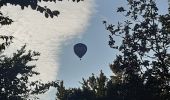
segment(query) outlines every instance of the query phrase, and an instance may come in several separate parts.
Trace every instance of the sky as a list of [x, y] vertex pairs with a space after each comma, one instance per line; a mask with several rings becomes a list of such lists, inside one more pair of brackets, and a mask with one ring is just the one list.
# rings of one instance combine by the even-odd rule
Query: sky
[[[108, 77], [112, 75], [113, 75], [109, 67], [109, 63], [110, 64], [114, 61], [115, 57], [118, 52], [115, 50], [110, 48], [108, 44], [109, 36], [108, 38], [109, 33], [105, 28], [101, 21], [105, 20], [111, 23], [115, 24], [119, 21], [123, 21], [124, 17], [120, 14], [116, 13], [116, 11], [117, 7], [122, 6], [126, 6], [126, 0], [104, 0], [106, 1], [100, 0], [96, 0], [95, 3], [95, 11], [92, 15], [91, 17], [90, 24], [80, 37], [76, 37], [72, 40], [66, 41], [65, 45], [62, 46], [62, 51], [60, 54], [60, 64], [58, 77], [60, 80], [64, 80], [64, 83], [67, 88], [72, 87], [77, 87], [81, 86], [80, 82], [82, 81], [82, 78], [88, 78], [93, 72], [95, 75], [99, 75], [101, 69]], [[74, 54], [73, 50], [73, 47], [76, 43], [80, 43], [78, 42], [86, 44], [88, 49], [87, 52], [80, 62], [79, 58]], [[157, 0], [158, 5], [160, 9], [160, 13], [167, 13], [167, 0]], [[119, 39], [115, 39], [116, 41], [120, 41]]]
[[[41, 80], [44, 82], [57, 80], [59, 66], [60, 62], [59, 61], [60, 57], [59, 55], [62, 51], [61, 52], [61, 47], [65, 41], [70, 39], [81, 34], [87, 27], [89, 25], [89, 21], [92, 13], [94, 9], [93, 5], [94, 5], [93, 0], [87, 0], [83, 2], [78, 3], [65, 0], [67, 1], [58, 1], [55, 3], [49, 3], [45, 2], [43, 3], [39, 3], [40, 5], [49, 7], [52, 10], [57, 10], [61, 11], [59, 17], [49, 18], [45, 18], [44, 14], [34, 11], [29, 7], [24, 9], [25, 10], [21, 10], [19, 6], [12, 6], [10, 5], [2, 7], [1, 10], [2, 11], [4, 15], [9, 16], [14, 21], [11, 25], [7, 26], [2, 26], [1, 29], [1, 34], [10, 35], [14, 36], [15, 37], [13, 41], [14, 43], [10, 45], [10, 46], [5, 52], [8, 56], [12, 56], [13, 52], [16, 52], [17, 49], [20, 49], [25, 43], [27, 46], [27, 50], [31, 49], [40, 52], [41, 54], [38, 61], [29, 63], [30, 64], [36, 64], [36, 70], [41, 74], [37, 76], [32, 77], [30, 80]], [[45, 95], [42, 96], [41, 100], [48, 100], [52, 97], [51, 92], [50, 92]], [[55, 93], [53, 94], [53, 100], [54, 98]], [[50, 90], [54, 93], [53, 90]]]
[[[112, 74], [109, 68], [109, 63], [112, 63], [113, 59], [116, 55], [116, 51], [112, 50], [108, 45], [108, 34], [109, 34], [105, 29], [104, 25], [102, 23], [103, 19], [108, 21], [117, 23], [118, 16], [117, 16], [114, 8], [116, 8], [120, 5], [124, 5], [123, 0], [119, 0], [119, 2], [114, 0], [106, 0], [103, 4], [103, 0], [96, 0], [95, 3], [95, 10], [91, 17], [90, 22], [89, 20], [90, 25], [88, 27], [82, 34], [82, 35], [66, 42], [62, 47], [62, 51], [60, 55], [60, 62], [59, 73], [58, 75], [59, 79], [64, 80], [64, 84], [68, 87], [76, 87], [80, 86], [79, 80], [80, 82], [84, 76], [85, 79], [93, 73], [97, 75], [100, 71], [101, 70], [107, 74], [107, 75], [111, 75]], [[87, 52], [80, 62], [79, 58], [74, 54], [73, 50], [73, 46], [77, 43], [83, 43], [87, 45]]]
[[1, 9], [4, 13], [5, 15], [9, 16], [15, 21], [9, 26], [2, 26], [1, 29], [1, 34], [7, 34], [12, 35], [15, 37], [14, 42], [8, 49], [11, 53], [12, 52], [21, 47], [22, 45], [27, 44], [27, 49], [29, 49], [37, 51], [41, 53], [41, 55], [36, 63], [37, 67], [36, 71], [37, 70], [41, 73], [39, 76], [42, 81], [49, 81], [56, 80], [57, 74], [58, 74], [59, 62], [58, 63], [59, 56], [58, 56], [61, 51], [60, 48], [63, 42], [75, 36], [79, 35], [79, 33], [83, 32], [88, 25], [88, 22], [92, 13], [93, 7], [92, 9], [93, 1], [89, 0], [86, 0], [88, 1], [78, 3], [74, 3], [70, 1], [66, 1], [54, 3], [40, 3], [40, 5], [49, 7], [52, 10], [59, 10], [61, 14], [57, 17], [47, 19], [43, 14], [36, 11], [31, 10], [30, 8], [26, 8], [22, 11], [19, 6], [11, 6], [11, 5], [4, 7]]
[[[21, 47], [22, 45], [27, 44], [27, 49], [39, 51], [41, 55], [39, 59], [36, 63], [37, 69], [41, 74], [38, 78], [43, 81], [60, 80], [64, 80], [65, 87], [79, 87], [81, 81], [83, 77], [86, 78], [92, 74], [98, 75], [101, 69], [108, 77], [113, 74], [109, 68], [109, 64], [111, 64], [115, 58], [115, 57], [118, 52], [112, 49], [108, 45], [108, 39], [109, 32], [107, 31], [102, 23], [103, 19], [111, 23], [116, 23], [123, 20], [123, 15], [116, 13], [116, 8], [120, 6], [126, 6], [126, 0], [84, 0], [84, 2], [76, 3], [69, 2], [66, 0], [66, 1], [54, 3], [40, 3], [40, 5], [46, 5], [50, 8], [59, 10], [61, 13], [58, 17], [51, 19], [47, 19], [42, 14], [35, 11], [30, 10], [30, 8], [27, 8], [23, 11], [20, 10], [20, 7], [9, 6], [1, 8], [4, 13], [9, 16], [14, 20], [13, 24], [9, 26], [1, 27], [1, 34], [5, 34], [8, 32], [9, 35], [13, 35], [15, 37], [14, 42], [10, 47], [7, 52], [9, 55], [17, 49]], [[78, 43], [82, 43], [86, 44], [88, 49], [87, 52], [81, 61], [74, 53], [73, 46]], [[160, 12], [163, 13], [167, 11], [167, 0], [157, 0], [160, 8]], [[54, 100], [55, 91], [54, 93], [52, 89], [51, 91], [41, 98], [41, 100]], [[118, 37], [115, 41], [119, 41]], [[34, 77], [34, 81], [37, 77]]]

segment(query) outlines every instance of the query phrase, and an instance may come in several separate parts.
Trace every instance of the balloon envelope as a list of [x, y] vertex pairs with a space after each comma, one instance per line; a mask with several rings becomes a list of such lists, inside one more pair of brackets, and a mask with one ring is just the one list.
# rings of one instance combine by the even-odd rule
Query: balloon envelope
[[85, 54], [87, 51], [87, 46], [86, 45], [82, 43], [77, 43], [79, 44], [75, 44], [74, 47], [74, 53], [80, 58], [82, 58]]

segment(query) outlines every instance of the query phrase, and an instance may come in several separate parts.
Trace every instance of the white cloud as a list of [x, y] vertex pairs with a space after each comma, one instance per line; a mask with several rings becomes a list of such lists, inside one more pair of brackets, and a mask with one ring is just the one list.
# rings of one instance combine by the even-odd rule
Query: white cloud
[[40, 78], [44, 81], [56, 80], [57, 76], [57, 72], [59, 67], [59, 60], [60, 47], [64, 41], [65, 41], [72, 38], [73, 37], [78, 35], [85, 30], [89, 22], [90, 17], [93, 11], [94, 1], [95, 0], [85, 0], [85, 1], [78, 3], [74, 3], [70, 1], [57, 2], [56, 4], [52, 3], [41, 3], [41, 5], [43, 5], [47, 4], [48, 7], [52, 9], [56, 9], [60, 11], [61, 14], [59, 16], [52, 19], [50, 18], [45, 18], [43, 14], [36, 11], [29, 10], [31, 9], [27, 7], [24, 11], [20, 10], [20, 7], [10, 6], [5, 7], [1, 8], [4, 13], [9, 16], [14, 20], [13, 24], [9, 26], [5, 26], [1, 27], [1, 34], [11, 34], [15, 37], [14, 42], [10, 48], [9, 49], [10, 52], [23, 45], [26, 43], [28, 48], [32, 50], [39, 51], [41, 54], [37, 64], [38, 71], [42, 74], [40, 74]]

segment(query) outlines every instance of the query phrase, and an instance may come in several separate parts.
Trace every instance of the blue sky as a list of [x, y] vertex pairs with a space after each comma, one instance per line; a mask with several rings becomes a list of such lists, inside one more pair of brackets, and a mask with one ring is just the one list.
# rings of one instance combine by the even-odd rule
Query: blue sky
[[[88, 30], [84, 31], [83, 36], [80, 38], [75, 38], [71, 40], [67, 41], [67, 45], [63, 45], [62, 47], [62, 51], [60, 55], [60, 65], [58, 77], [60, 80], [64, 80], [64, 84], [68, 87], [76, 87], [80, 86], [80, 82], [82, 81], [82, 77], [87, 78], [93, 73], [96, 75], [98, 75], [101, 69], [108, 76], [112, 75], [112, 73], [109, 67], [109, 65], [115, 58], [117, 51], [112, 49], [108, 46], [108, 34], [109, 34], [105, 29], [104, 25], [102, 24], [102, 20], [106, 20], [110, 22], [111, 23], [117, 23], [117, 22], [122, 20], [123, 18], [121, 14], [116, 13], [116, 8], [122, 5], [122, 6], [126, 5], [126, 4], [125, 0], [104, 0], [106, 1], [100, 0], [96, 0], [96, 12], [92, 15], [92, 19], [90, 20], [90, 24], [87, 29]], [[74, 44], [78, 43], [80, 42], [86, 44], [88, 48], [87, 52], [81, 61], [78, 58], [74, 53], [73, 48]], [[167, 0], [158, 0], [158, 5], [160, 9], [160, 12], [163, 13], [167, 12]], [[115, 40], [119, 41], [118, 39]]]
[[[61, 60], [59, 71], [59, 78], [64, 80], [66, 86], [71, 86], [76, 87], [80, 85], [79, 82], [80, 81], [82, 80], [82, 77], [86, 78], [93, 73], [97, 74], [99, 73], [101, 69], [106, 73], [109, 75], [111, 72], [109, 69], [109, 63], [111, 63], [116, 53], [115, 51], [109, 48], [108, 43], [108, 33], [105, 29], [104, 25], [102, 24], [102, 20], [109, 19], [113, 20], [113, 21], [117, 19], [116, 16], [113, 16], [113, 12], [117, 5], [122, 4], [121, 1], [115, 3], [115, 1], [109, 0], [105, 1], [105, 3], [103, 3], [103, 0], [96, 0], [96, 10], [94, 14], [92, 15], [92, 19], [90, 20], [90, 24], [86, 30], [81, 38], [75, 38], [74, 40], [70, 40], [69, 42], [70, 43], [62, 47], [63, 50], [61, 54]], [[74, 44], [78, 43], [81, 42], [87, 45], [88, 49], [87, 52], [81, 61], [78, 58], [75, 54], [74, 55], [73, 48]]]

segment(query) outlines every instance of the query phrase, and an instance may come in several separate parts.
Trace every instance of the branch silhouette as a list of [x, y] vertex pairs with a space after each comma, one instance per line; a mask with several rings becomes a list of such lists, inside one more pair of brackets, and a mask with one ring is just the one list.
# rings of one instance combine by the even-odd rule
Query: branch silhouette
[[[20, 6], [23, 11], [25, 9], [23, 8], [28, 8], [30, 6], [32, 10], [35, 10], [39, 12], [39, 13], [43, 13], [47, 19], [48, 18], [50, 18], [48, 17], [53, 18], [55, 16], [57, 16], [61, 13], [57, 10], [53, 10], [53, 11], [46, 6], [43, 6], [45, 7], [39, 5], [38, 3], [43, 2], [52, 2], [56, 3], [56, 1], [64, 1], [62, 0], [0, 0], [0, 8], [4, 6], [8, 6], [7, 4], [13, 5], [16, 6]], [[9, 25], [13, 22], [12, 19], [11, 20], [8, 16], [4, 16], [2, 12], [0, 10], [0, 24], [3, 25]], [[71, 0], [74, 2], [79, 2], [84, 0]]]

